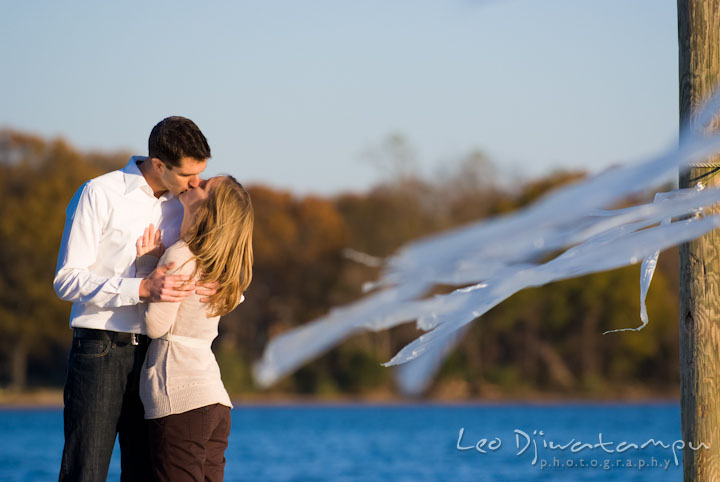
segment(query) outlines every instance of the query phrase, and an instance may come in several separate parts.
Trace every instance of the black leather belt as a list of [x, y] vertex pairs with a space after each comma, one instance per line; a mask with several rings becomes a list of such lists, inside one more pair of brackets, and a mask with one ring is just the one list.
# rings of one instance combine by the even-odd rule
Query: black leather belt
[[136, 345], [147, 344], [150, 342], [150, 338], [146, 335], [133, 333], [117, 332], [106, 330], [79, 328], [74, 328], [74, 338], [110, 341], [118, 345]]

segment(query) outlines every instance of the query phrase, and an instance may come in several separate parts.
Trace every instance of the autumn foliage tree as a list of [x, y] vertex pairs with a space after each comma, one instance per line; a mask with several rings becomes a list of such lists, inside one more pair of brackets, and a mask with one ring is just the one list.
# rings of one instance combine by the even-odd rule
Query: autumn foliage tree
[[[346, 247], [383, 258], [413, 239], [525, 206], [553, 188], [584, 176], [574, 171], [502, 186], [495, 168], [479, 151], [470, 153], [431, 176], [420, 175], [411, 145], [398, 135], [389, 137], [374, 154], [391, 175], [368, 191], [327, 197], [299, 196], [267, 186], [247, 186], [255, 209], [254, 250], [254, 275], [244, 303], [222, 320], [215, 348], [228, 389], [236, 395], [256, 391], [249, 372], [271, 337], [314, 319], [332, 308], [362, 297], [362, 284], [377, 277], [378, 269], [359, 264], [344, 255]], [[677, 389], [676, 266], [672, 256], [662, 256], [649, 296], [650, 325], [642, 332], [602, 335], [605, 330], [639, 325], [639, 268], [631, 267], [522, 291], [478, 320], [446, 361], [430, 392], [435, 395], [488, 397], [546, 391], [597, 394], [613, 389], [616, 394], [633, 394], [641, 388], [670, 393]], [[61, 140], [48, 141], [18, 132], [0, 131], [0, 370], [0, 386], [62, 385], [71, 332], [68, 328], [70, 304], [56, 299], [52, 282], [68, 201], [85, 180], [126, 164], [129, 155], [80, 152]], [[281, 381], [270, 390], [281, 393], [336, 394], [393, 393], [391, 371], [379, 365], [418, 334], [412, 323], [384, 332], [358, 334]]]
[[[65, 351], [59, 347], [69, 346], [70, 331], [68, 327], [69, 305], [55, 297], [52, 284], [57, 254], [65, 219], [65, 208], [73, 194], [84, 181], [101, 173], [100, 163], [89, 162], [86, 157], [61, 140], [47, 142], [37, 137], [4, 130], [0, 135], [0, 247], [0, 345], [5, 355], [5, 376], [10, 386], [21, 387], [26, 383], [28, 360], [33, 361], [41, 367], [36, 373], [42, 380], [46, 374], [55, 382], [63, 376], [62, 363], [57, 363], [59, 355]], [[98, 156], [105, 164], [112, 164], [111, 156]]]

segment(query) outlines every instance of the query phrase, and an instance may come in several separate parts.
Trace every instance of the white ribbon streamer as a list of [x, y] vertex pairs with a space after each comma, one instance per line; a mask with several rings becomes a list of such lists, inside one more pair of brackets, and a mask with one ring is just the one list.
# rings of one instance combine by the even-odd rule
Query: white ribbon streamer
[[[678, 190], [667, 196], [658, 196], [653, 203], [615, 210], [606, 210], [634, 194], [641, 194], [676, 175], [677, 169], [708, 158], [720, 149], [720, 136], [702, 137], [697, 130], [685, 130], [677, 147], [644, 162], [620, 167], [552, 192], [529, 207], [513, 214], [476, 223], [410, 243], [387, 261], [385, 270], [374, 286], [377, 290], [359, 301], [330, 311], [326, 316], [280, 335], [269, 342], [261, 359], [254, 367], [255, 380], [264, 387], [358, 331], [386, 329], [416, 319], [418, 328], [427, 331], [395, 355], [385, 366], [405, 363], [433, 350], [435, 361], [419, 365], [412, 381], [399, 383], [413, 391], [424, 386], [422, 374], [436, 370], [448, 349], [443, 348], [460, 329], [520, 289], [636, 263], [644, 259], [641, 300], [641, 326], [630, 330], [640, 329], [648, 323], [644, 301], [659, 251], [702, 235], [720, 225], [718, 216], [702, 218], [693, 217], [675, 223], [668, 220], [691, 215], [706, 206], [720, 202], [720, 189]], [[422, 298], [436, 284], [464, 286], [451, 294]], [[565, 249], [562, 254], [543, 264], [537, 264], [540, 260]], [[720, 100], [716, 95], [708, 104], [712, 109]], [[376, 265], [377, 259], [354, 256]], [[712, 118], [706, 112], [698, 118]]]

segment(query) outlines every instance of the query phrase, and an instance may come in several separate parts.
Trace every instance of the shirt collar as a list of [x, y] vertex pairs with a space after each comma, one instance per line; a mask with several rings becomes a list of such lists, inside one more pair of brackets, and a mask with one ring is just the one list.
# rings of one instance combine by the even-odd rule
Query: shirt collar
[[[132, 156], [126, 166], [122, 170], [124, 174], [125, 190], [125, 195], [137, 189], [140, 189], [147, 194], [154, 197], [154, 193], [139, 168], [138, 163], [148, 159], [144, 156]], [[171, 193], [167, 192], [160, 197], [165, 198], [171, 197]]]

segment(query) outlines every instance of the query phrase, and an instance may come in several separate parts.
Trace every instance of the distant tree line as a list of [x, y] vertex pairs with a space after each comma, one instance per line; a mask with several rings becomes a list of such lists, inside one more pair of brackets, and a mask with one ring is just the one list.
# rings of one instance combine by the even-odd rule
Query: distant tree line
[[[236, 395], [259, 391], [252, 385], [251, 367], [271, 337], [323, 314], [333, 307], [361, 297], [362, 283], [375, 279], [379, 272], [342, 256], [347, 247], [376, 256], [388, 256], [408, 240], [523, 207], [551, 189], [585, 175], [577, 172], [562, 172], [504, 187], [497, 177], [494, 166], [480, 153], [470, 153], [431, 178], [420, 175], [410, 147], [401, 136], [391, 136], [372, 154], [374, 162], [388, 173], [386, 181], [363, 193], [301, 197], [267, 186], [248, 186], [256, 212], [254, 277], [243, 304], [223, 319], [215, 348], [228, 389]], [[448, 357], [429, 393], [449, 397], [521, 396], [544, 392], [597, 395], [611, 390], [614, 394], [671, 393], [678, 389], [677, 306], [677, 262], [675, 253], [662, 255], [648, 299], [650, 324], [644, 331], [602, 335], [605, 330], [639, 325], [639, 269], [635, 266], [522, 291], [475, 322], [456, 350]], [[85, 180], [126, 164], [130, 154], [81, 152], [61, 140], [48, 140], [5, 129], [0, 136], [0, 387], [62, 386], [71, 334], [68, 325], [70, 304], [57, 299], [51, 287], [68, 201]], [[418, 334], [412, 322], [385, 332], [359, 334], [279, 382], [270, 392], [314, 395], [395, 393], [390, 370], [379, 366]]]

